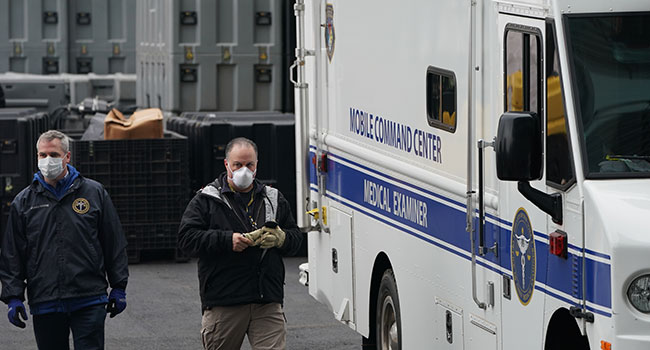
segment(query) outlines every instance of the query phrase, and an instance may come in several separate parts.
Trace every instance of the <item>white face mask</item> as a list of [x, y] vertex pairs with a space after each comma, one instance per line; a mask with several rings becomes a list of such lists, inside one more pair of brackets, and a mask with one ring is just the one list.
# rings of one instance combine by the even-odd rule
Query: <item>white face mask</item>
[[48, 156], [38, 160], [38, 167], [44, 177], [48, 179], [53, 180], [57, 178], [63, 171], [63, 158], [55, 158]]
[[[249, 187], [252, 184], [254, 176], [257, 173], [252, 171], [246, 167], [243, 167], [235, 171], [231, 171], [233, 175], [231, 179], [236, 187], [240, 189], [244, 189]], [[229, 165], [228, 166], [230, 169]]]

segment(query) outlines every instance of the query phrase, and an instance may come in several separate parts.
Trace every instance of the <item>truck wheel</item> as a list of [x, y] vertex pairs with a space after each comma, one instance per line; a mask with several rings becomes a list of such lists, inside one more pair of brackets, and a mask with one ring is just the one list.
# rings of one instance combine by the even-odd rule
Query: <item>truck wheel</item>
[[394, 275], [392, 269], [387, 269], [383, 275], [380, 283], [377, 301], [376, 322], [377, 350], [401, 350], [401, 326], [400, 309], [397, 288]]

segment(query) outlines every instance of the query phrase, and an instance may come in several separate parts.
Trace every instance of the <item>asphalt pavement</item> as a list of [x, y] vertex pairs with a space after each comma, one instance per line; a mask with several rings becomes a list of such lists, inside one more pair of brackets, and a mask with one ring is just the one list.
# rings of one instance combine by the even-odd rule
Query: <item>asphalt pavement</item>
[[[200, 334], [201, 315], [198, 288], [196, 260], [185, 263], [176, 263], [172, 261], [154, 260], [130, 266], [130, 277], [127, 292], [127, 309], [115, 318], [106, 318], [106, 349], [132, 349], [136, 350], [161, 349], [202, 349]], [[285, 297], [285, 312], [287, 320], [287, 349], [301, 350], [305, 349], [314, 350], [327, 349], [344, 350], [361, 348], [361, 336], [346, 326], [335, 320], [333, 314], [309, 295], [308, 289], [297, 282], [299, 264], [306, 261], [306, 257], [285, 258], [286, 274]], [[0, 350], [36, 349], [32, 327], [31, 316], [26, 329], [19, 329], [11, 325], [5, 316], [0, 316]], [[246, 339], [242, 349], [251, 349]], [[3, 308], [1, 315], [6, 315]]]

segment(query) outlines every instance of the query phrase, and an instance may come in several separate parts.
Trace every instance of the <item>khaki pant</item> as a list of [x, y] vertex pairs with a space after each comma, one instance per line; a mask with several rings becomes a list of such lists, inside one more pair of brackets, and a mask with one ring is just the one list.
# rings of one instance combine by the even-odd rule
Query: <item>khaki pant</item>
[[240, 349], [245, 335], [247, 334], [252, 349], [257, 350], [285, 349], [286, 333], [284, 314], [281, 305], [276, 303], [268, 304], [250, 304], [237, 306], [213, 307], [203, 312], [201, 333], [204, 349], [209, 350], [233, 350]]

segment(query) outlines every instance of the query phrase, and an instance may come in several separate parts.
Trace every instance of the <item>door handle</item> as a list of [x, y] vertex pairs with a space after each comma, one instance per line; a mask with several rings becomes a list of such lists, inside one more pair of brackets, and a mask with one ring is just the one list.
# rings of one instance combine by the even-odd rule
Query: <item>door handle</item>
[[478, 142], [478, 163], [479, 161], [478, 167], [479, 173], [478, 180], [479, 220], [479, 246], [478, 248], [480, 256], [485, 256], [488, 252], [492, 252], [498, 258], [498, 243], [495, 241], [491, 248], [486, 248], [485, 243], [485, 224], [484, 185], [484, 149], [488, 147], [495, 147], [495, 139], [490, 142], [481, 139]]

